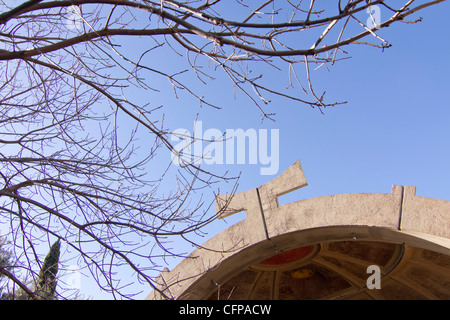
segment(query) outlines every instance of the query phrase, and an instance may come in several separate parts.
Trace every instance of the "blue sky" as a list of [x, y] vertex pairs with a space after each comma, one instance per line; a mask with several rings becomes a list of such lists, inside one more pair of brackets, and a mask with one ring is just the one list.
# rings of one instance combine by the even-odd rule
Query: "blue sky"
[[[352, 58], [338, 62], [328, 70], [324, 67], [311, 73], [316, 92], [327, 91], [328, 102], [347, 100], [346, 104], [325, 109], [324, 114], [303, 104], [273, 96], [265, 111], [276, 113], [275, 122], [266, 120], [262, 123], [258, 109], [239, 94], [234, 99], [232, 86], [223, 79], [197, 87], [199, 92], [206, 92], [221, 102], [222, 110], [216, 110], [206, 107], [200, 108], [196, 102], [182, 95], [175, 101], [172, 96], [160, 95], [152, 98], [155, 104], [160, 102], [165, 104], [166, 120], [174, 128], [184, 128], [192, 132], [195, 117], [202, 121], [203, 129], [278, 129], [280, 135], [278, 175], [296, 161], [300, 160], [309, 185], [281, 198], [282, 203], [326, 195], [363, 192], [390, 193], [393, 184], [417, 186], [417, 195], [450, 200], [450, 142], [450, 90], [448, 53], [450, 48], [447, 21], [450, 4], [446, 2], [419, 12], [424, 21], [413, 25], [397, 23], [379, 33], [393, 46], [385, 50], [364, 46], [350, 46], [345, 48]], [[209, 167], [219, 173], [228, 170], [233, 174], [242, 173], [238, 191], [243, 191], [257, 187], [274, 178], [260, 174], [260, 165], [224, 165]], [[263, 75], [283, 86], [287, 85], [287, 73], [266, 70]], [[223, 222], [217, 222], [204, 229], [208, 234], [203, 241], [229, 226]], [[245, 216], [241, 215], [230, 219], [229, 223], [233, 223]], [[212, 202], [214, 189], [207, 196]], [[173, 268], [177, 261], [173, 261], [169, 268]], [[304, 75], [302, 66], [298, 72]], [[220, 187], [226, 191], [227, 184]]]
[[[346, 101], [348, 103], [324, 110], [324, 114], [301, 103], [275, 97], [265, 111], [276, 113], [274, 122], [266, 120], [261, 124], [259, 110], [243, 97], [233, 98], [231, 86], [209, 84], [205, 90], [221, 100], [223, 110], [213, 110], [207, 107], [199, 108], [197, 103], [180, 99], [167, 107], [181, 116], [175, 118], [170, 110], [166, 119], [171, 119], [181, 128], [192, 130], [196, 113], [202, 122], [203, 130], [210, 128], [227, 129], [278, 129], [280, 134], [280, 173], [298, 159], [301, 161], [309, 186], [297, 192], [298, 196], [304, 198], [330, 194], [360, 192], [390, 192], [392, 184], [417, 185], [419, 195], [450, 199], [449, 189], [446, 182], [450, 179], [450, 155], [448, 138], [450, 134], [450, 84], [448, 77], [450, 66], [447, 58], [449, 46], [446, 33], [447, 2], [419, 13], [425, 20], [414, 25], [397, 24], [381, 31], [392, 47], [383, 51], [375, 48], [359, 46], [346, 47], [351, 58], [337, 63], [328, 70], [323, 68], [311, 73], [317, 93], [325, 91], [329, 102]], [[243, 191], [261, 185], [274, 177], [259, 175], [260, 165], [221, 165], [217, 170], [242, 171], [239, 190]], [[268, 77], [283, 84], [287, 82], [287, 73], [269, 73]]]
[[[182, 128], [192, 131], [195, 118], [202, 121], [203, 130], [216, 129], [224, 131], [228, 129], [275, 129], [279, 131], [279, 174], [300, 159], [309, 186], [282, 197], [281, 203], [326, 195], [363, 192], [390, 193], [393, 184], [417, 186], [417, 195], [450, 200], [450, 139], [450, 63], [447, 57], [450, 47], [447, 22], [450, 9], [448, 1], [420, 12], [414, 17], [423, 16], [423, 21], [413, 25], [397, 23], [379, 32], [393, 47], [383, 50], [365, 46], [345, 46], [351, 59], [339, 61], [328, 70], [323, 67], [311, 73], [315, 91], [319, 94], [326, 90], [327, 102], [344, 101], [348, 103], [325, 109], [324, 114], [303, 104], [289, 100], [271, 96], [271, 102], [265, 109], [267, 113], [275, 113], [275, 121], [265, 120], [262, 124], [259, 110], [241, 94], [234, 95], [233, 85], [218, 73], [213, 73], [218, 79], [207, 84], [193, 83], [192, 87], [200, 94], [206, 94], [215, 102], [220, 102], [222, 109], [218, 110], [203, 106], [183, 92], [179, 92], [178, 100], [174, 98], [170, 84], [156, 77], [147, 80], [161, 89], [161, 94], [150, 91], [137, 97], [140, 103], [149, 103], [155, 107], [164, 105], [165, 120], [171, 129]], [[258, 187], [277, 176], [260, 175], [260, 163], [240, 165], [234, 164], [204, 166], [218, 174], [229, 171], [232, 176], [241, 173], [238, 192]], [[287, 70], [277, 71], [257, 67], [267, 81], [283, 88], [289, 84]], [[225, 221], [219, 221], [205, 227], [206, 236], [199, 239], [201, 243], [245, 216], [239, 214]], [[175, 70], [186, 58], [170, 56], [163, 49], [155, 64], [167, 70]], [[109, 297], [98, 290], [83, 277], [81, 281], [81, 293], [97, 299]], [[207, 203], [213, 201], [215, 188], [203, 192]], [[136, 290], [145, 290], [138, 298], [145, 298], [151, 289], [146, 286], [136, 285]], [[144, 43], [140, 38], [126, 43], [131, 49]], [[180, 242], [173, 245], [188, 252], [194, 249]], [[161, 155], [164, 162], [169, 161], [171, 155], [167, 152]], [[222, 191], [230, 190], [231, 184], [220, 184]], [[304, 78], [304, 67], [299, 65], [297, 72]], [[173, 259], [168, 266], [171, 270], [179, 260]], [[303, 98], [314, 99], [309, 95]]]

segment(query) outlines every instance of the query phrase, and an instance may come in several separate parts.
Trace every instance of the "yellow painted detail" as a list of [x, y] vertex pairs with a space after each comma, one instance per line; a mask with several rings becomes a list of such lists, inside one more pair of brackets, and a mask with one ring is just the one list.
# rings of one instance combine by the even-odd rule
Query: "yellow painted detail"
[[306, 268], [304, 269], [300, 269], [292, 273], [292, 277], [298, 279], [302, 279], [310, 277], [315, 273], [315, 271], [311, 269], [306, 269]]

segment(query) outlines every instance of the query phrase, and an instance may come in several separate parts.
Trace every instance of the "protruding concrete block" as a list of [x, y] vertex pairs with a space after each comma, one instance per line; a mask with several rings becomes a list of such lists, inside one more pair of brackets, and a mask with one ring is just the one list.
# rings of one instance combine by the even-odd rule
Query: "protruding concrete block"
[[416, 196], [416, 187], [410, 186], [405, 186], [404, 191], [402, 211], [400, 230], [419, 232], [430, 235], [446, 238], [450, 238], [450, 201], [438, 199]]
[[[415, 196], [415, 187], [392, 186], [392, 193], [361, 193], [333, 195], [302, 200], [279, 206], [277, 197], [307, 185], [299, 160], [298, 161], [279, 176], [260, 187], [232, 195], [217, 195], [216, 206], [219, 217], [223, 218], [241, 211], [246, 211], [246, 219], [233, 225], [206, 242], [178, 265], [170, 272], [164, 272], [158, 280], [160, 292], [177, 299], [201, 299], [206, 297], [234, 275], [262, 260], [286, 250], [324, 242], [347, 241], [376, 241], [414, 246], [446, 255], [450, 255], [450, 201]], [[148, 299], [157, 299], [163, 297], [155, 293], [150, 295]]]

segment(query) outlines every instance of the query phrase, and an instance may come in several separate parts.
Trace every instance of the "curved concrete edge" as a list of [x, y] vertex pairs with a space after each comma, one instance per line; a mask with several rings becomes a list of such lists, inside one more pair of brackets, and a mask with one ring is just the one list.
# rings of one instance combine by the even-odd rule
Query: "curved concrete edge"
[[[170, 272], [163, 272], [159, 277], [160, 290], [173, 299], [205, 299], [205, 292], [213, 292], [216, 285], [224, 282], [241, 268], [249, 266], [278, 252], [301, 246], [328, 241], [361, 240], [382, 241], [407, 244], [416, 247], [423, 248], [450, 255], [449, 222], [450, 202], [442, 200], [415, 196], [415, 187], [392, 186], [393, 194], [347, 194], [318, 197], [289, 203], [264, 213], [265, 224], [259, 224], [258, 228], [266, 228], [269, 237], [264, 237], [262, 232], [257, 232], [253, 219], [243, 220], [220, 233], [211, 239], [185, 259]], [[154, 290], [146, 299], [160, 299], [161, 295]], [[420, 218], [420, 224], [410, 220]], [[434, 225], [438, 220], [440, 225]]]
[[212, 238], [186, 258], [171, 271], [162, 272], [157, 280], [159, 290], [151, 292], [147, 299], [162, 299], [161, 291], [168, 299], [202, 299], [219, 284], [239, 270], [276, 253], [291, 248], [326, 241], [338, 241], [354, 239], [404, 243], [450, 255], [449, 249], [450, 227], [450, 201], [416, 196], [416, 187], [394, 185], [391, 193], [360, 193], [325, 196], [303, 200], [279, 206], [277, 198], [281, 195], [307, 185], [300, 163], [298, 160], [287, 170], [273, 180], [258, 188], [232, 195], [220, 195], [216, 197], [217, 212], [223, 217], [244, 210], [247, 218], [232, 226]]
[[[246, 247], [242, 250], [237, 251], [228, 257], [217, 262], [217, 264], [198, 273], [198, 264], [189, 259], [182, 262], [172, 272], [166, 271], [160, 275], [163, 284], [160, 288], [173, 299], [200, 300], [206, 298], [217, 289], [217, 286], [224, 283], [241, 270], [282, 251], [286, 251], [294, 248], [323, 242], [344, 241], [380, 241], [401, 244], [426, 249], [444, 254], [450, 255], [450, 240], [443, 238], [415, 232], [406, 232], [382, 227], [364, 226], [344, 226], [336, 226], [306, 229], [284, 234], [272, 239], [267, 239]], [[152, 300], [163, 298], [158, 292], [154, 291], [146, 298]], [[205, 256], [199, 256], [200, 261]]]
[[367, 193], [345, 194], [326, 196], [308, 199], [286, 204], [274, 210], [264, 212], [268, 236], [272, 238], [282, 234], [304, 229], [332, 226], [347, 225], [362, 225], [383, 227], [397, 229], [399, 225], [399, 219], [401, 215], [402, 205], [402, 186], [393, 186], [393, 194]]
[[[252, 245], [266, 240], [263, 230], [264, 226], [260, 223], [259, 227], [252, 226], [254, 221], [250, 219], [246, 219], [233, 225], [206, 242], [199, 248], [193, 251], [189, 256], [184, 259], [170, 272], [168, 271], [162, 272], [156, 280], [159, 290], [172, 299], [177, 299], [185, 290], [188, 287], [204, 274], [219, 266], [222, 262], [233, 256]], [[153, 291], [146, 299], [161, 299], [162, 297], [159, 292]]]

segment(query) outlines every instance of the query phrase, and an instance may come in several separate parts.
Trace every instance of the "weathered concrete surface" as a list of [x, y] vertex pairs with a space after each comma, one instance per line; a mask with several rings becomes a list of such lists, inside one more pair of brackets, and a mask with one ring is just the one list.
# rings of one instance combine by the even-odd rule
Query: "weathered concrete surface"
[[[277, 253], [301, 246], [333, 241], [362, 240], [401, 243], [450, 256], [450, 201], [415, 196], [415, 187], [404, 187], [394, 185], [390, 194], [370, 193], [333, 195], [303, 200], [279, 206], [277, 197], [307, 185], [299, 160], [287, 170], [273, 180], [258, 188], [232, 195], [220, 195], [216, 197], [217, 211], [221, 219], [244, 209], [247, 218], [215, 236], [194, 252], [171, 271], [163, 272], [159, 278], [160, 290], [170, 299], [203, 299], [219, 285], [241, 270]], [[158, 299], [162, 296], [154, 290], [147, 299]]]
[[400, 229], [406, 231], [420, 232], [429, 235], [433, 235], [446, 238], [450, 238], [450, 224], [449, 220], [450, 216], [450, 201], [438, 199], [416, 196], [416, 187], [408, 186], [404, 188], [402, 212], [400, 219], [401, 222]]

